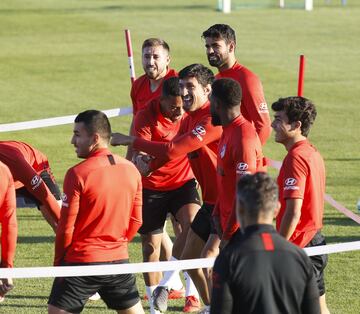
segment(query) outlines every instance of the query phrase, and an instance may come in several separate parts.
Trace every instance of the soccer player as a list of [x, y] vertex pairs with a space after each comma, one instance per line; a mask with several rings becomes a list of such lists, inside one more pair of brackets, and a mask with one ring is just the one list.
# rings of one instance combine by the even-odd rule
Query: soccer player
[[[167, 42], [159, 38], [147, 38], [142, 45], [142, 63], [144, 74], [137, 79], [132, 86], [130, 95], [131, 97], [133, 108], [133, 119], [130, 128], [130, 134], [135, 136], [134, 127], [134, 120], [137, 113], [142, 109], [146, 108], [149, 103], [153, 100], [158, 99], [161, 95], [162, 88], [164, 80], [171, 77], [177, 76], [177, 72], [169, 67], [170, 59], [170, 48]], [[171, 257], [173, 244], [165, 228], [164, 229], [161, 245], [161, 260], [168, 260], [168, 257]], [[171, 284], [171, 298], [176, 298], [183, 297], [182, 283], [180, 277], [173, 277]], [[172, 216], [170, 216], [174, 229], [176, 235], [181, 232], [179, 225]], [[133, 151], [132, 146], [129, 146], [127, 152], [126, 158], [131, 161], [133, 157]]]
[[[74, 265], [115, 264], [128, 262], [128, 243], [132, 240], [142, 223], [141, 211], [142, 201], [142, 190], [141, 177], [135, 166], [130, 162], [108, 151], [108, 145], [111, 134], [110, 124], [105, 114], [96, 110], [88, 110], [81, 113], [76, 117], [71, 142], [75, 147], [77, 156], [85, 160], [71, 168], [67, 171], [64, 181], [64, 194], [61, 215], [56, 235], [54, 265]], [[48, 303], [48, 313], [80, 313], [89, 297], [98, 292], [108, 307], [115, 310], [119, 313], [133, 314], [144, 313], [136, 286], [134, 274], [115, 275], [55, 278]]]
[[241, 113], [244, 118], [253, 123], [255, 127], [261, 142], [263, 146], [269, 137], [271, 132], [271, 122], [267, 105], [264, 95], [262, 85], [258, 77], [248, 69], [237, 61], [235, 56], [236, 42], [236, 38], [235, 31], [229, 25], [223, 24], [215, 24], [202, 33], [202, 37], [205, 41], [206, 54], [210, 65], [216, 67], [219, 72], [215, 78], [231, 78], [237, 81], [240, 85], [242, 90]]
[[[184, 246], [189, 228], [199, 208], [200, 200], [197, 190], [195, 180], [186, 155], [182, 155], [172, 160], [143, 178], [143, 224], [139, 231], [142, 239], [143, 255], [144, 262], [154, 262], [159, 261], [160, 247], [165, 221], [168, 213], [172, 214], [180, 224], [181, 230], [175, 240], [171, 260], [179, 259]], [[177, 134], [182, 122], [186, 117], [183, 110], [183, 103], [180, 95], [179, 80], [177, 76], [164, 80], [161, 97], [150, 102], [145, 109], [139, 111], [135, 117], [134, 124], [135, 132], [138, 138], [150, 141], [158, 141], [164, 143], [171, 141]], [[151, 313], [155, 313], [152, 302], [151, 295], [160, 282], [160, 273], [144, 273], [147, 295], [150, 301]], [[138, 158], [143, 158], [142, 152], [134, 159], [140, 162]]]
[[211, 313], [217, 314], [248, 313], [266, 313], [319, 314], [320, 310], [317, 288], [311, 262], [305, 252], [301, 249], [287, 241], [277, 233], [272, 225], [274, 214], [279, 210], [278, 189], [276, 182], [266, 174], [260, 172], [253, 175], [246, 175], [241, 177], [237, 185], [237, 216], [242, 228], [242, 234], [234, 237], [231, 242], [220, 254], [215, 262], [213, 273], [213, 289], [211, 305]]
[[[17, 238], [16, 204], [15, 189], [12, 176], [7, 166], [0, 161], [0, 212], [1, 234], [1, 268], [13, 268], [14, 260]], [[0, 302], [4, 301], [4, 297], [13, 287], [13, 282], [11, 278], [2, 278], [0, 281]]]
[[266, 170], [261, 144], [255, 129], [253, 125], [242, 116], [240, 106], [242, 95], [242, 91], [240, 86], [235, 80], [227, 78], [214, 80], [210, 97], [212, 120], [212, 125], [222, 125], [223, 131], [219, 144], [217, 159], [217, 177], [218, 195], [216, 204], [213, 212], [213, 216], [217, 229], [222, 240], [221, 246], [225, 245], [240, 226], [236, 221], [235, 207], [236, 191], [236, 183], [240, 177], [246, 174]]
[[[303, 248], [311, 246], [325, 245], [325, 239], [321, 232], [323, 223], [325, 180], [325, 169], [324, 162], [319, 152], [307, 139], [308, 134], [317, 114], [315, 106], [310, 100], [302, 97], [281, 98], [272, 104], [272, 108], [275, 112], [272, 124], [275, 134], [275, 141], [284, 145], [288, 153], [284, 160], [278, 176], [279, 194], [281, 205], [280, 212], [276, 219], [276, 226], [279, 233], [291, 242]], [[318, 255], [310, 257], [319, 289], [321, 310], [323, 314], [329, 313], [325, 299], [324, 269], [327, 263], [327, 255]]]
[[[185, 111], [189, 114], [181, 125], [178, 135], [170, 142], [161, 142], [147, 141], [141, 138], [129, 137], [118, 134], [113, 136], [112, 143], [125, 145], [133, 143], [135, 148], [148, 153], [156, 158], [149, 163], [149, 169], [153, 170], [170, 161], [187, 154], [190, 164], [201, 188], [203, 204], [191, 225], [181, 259], [187, 259], [212, 256], [217, 255], [219, 240], [212, 222], [211, 214], [216, 200], [217, 191], [216, 182], [216, 155], [218, 147], [218, 142], [222, 132], [222, 128], [211, 124], [210, 104], [208, 98], [211, 91], [211, 85], [214, 80], [214, 76], [211, 70], [200, 64], [193, 64], [186, 67], [179, 72], [179, 83]], [[196, 286], [205, 305], [210, 306], [210, 300], [207, 282], [201, 269], [188, 271]], [[164, 311], [167, 306], [167, 281], [162, 281], [155, 302]], [[184, 308], [187, 312], [199, 309], [200, 303], [194, 298], [188, 298]]]
[[161, 91], [164, 80], [170, 77], [176, 76], [176, 71], [169, 68], [170, 58], [169, 54], [170, 50], [169, 45], [163, 40], [159, 38], [149, 38], [144, 41], [142, 45], [142, 65], [145, 73], [137, 79], [135, 81], [131, 89], [131, 96], [133, 107], [133, 115], [135, 116], [138, 111], [146, 107], [147, 104], [152, 100], [161, 97]]
[[15, 182], [16, 194], [30, 200], [36, 204], [44, 217], [56, 233], [57, 224], [60, 216], [61, 193], [52, 174], [47, 157], [43, 153], [27, 144], [22, 142], [12, 141], [0, 141], [0, 161], [7, 165], [10, 170]]

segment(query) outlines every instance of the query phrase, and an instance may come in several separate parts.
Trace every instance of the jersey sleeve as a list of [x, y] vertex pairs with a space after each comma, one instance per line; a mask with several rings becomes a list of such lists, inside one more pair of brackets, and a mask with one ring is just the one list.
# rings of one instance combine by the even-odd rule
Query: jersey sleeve
[[53, 217], [56, 222], [59, 220], [60, 214], [60, 208], [58, 203], [53, 195], [44, 182], [41, 178], [29, 163], [25, 160], [23, 156], [19, 154], [20, 155], [13, 159], [16, 160], [16, 167], [10, 167], [14, 177], [19, 178], [19, 181], [24, 184], [25, 188], [37, 199], [43, 204], [47, 206], [50, 210]]
[[294, 198], [298, 198], [303, 199], [304, 197], [306, 183], [306, 179], [308, 174], [308, 169], [306, 163], [301, 158], [297, 158], [291, 155], [284, 161], [283, 168], [284, 174], [283, 179], [284, 177], [283, 188], [283, 195], [284, 199]]
[[[238, 182], [241, 177], [247, 174], [251, 174], [256, 172], [256, 163], [257, 157], [256, 150], [253, 143], [252, 144], [251, 139], [247, 140], [245, 136], [243, 139], [239, 139], [236, 144], [237, 145], [233, 144], [233, 155], [232, 157], [234, 161], [236, 174], [236, 182]], [[233, 207], [228, 219], [225, 230], [223, 236], [223, 240], [229, 240], [232, 236], [239, 228], [240, 226], [237, 220], [236, 213], [236, 192], [233, 202]]]
[[[180, 131], [180, 134], [171, 141], [166, 143], [158, 142], [152, 142], [137, 138], [134, 142], [134, 148], [147, 153], [159, 159], [163, 165], [168, 161], [194, 151], [212, 142], [220, 139], [222, 132], [222, 127], [214, 127], [211, 123], [211, 117], [208, 116], [197, 124], [191, 131], [186, 132]], [[152, 171], [161, 165], [156, 165], [156, 161], [153, 161], [151, 167]]]
[[232, 294], [230, 290], [230, 282], [231, 276], [229, 270], [229, 262], [225, 255], [220, 253], [215, 262], [213, 270], [213, 287], [211, 299], [211, 312], [214, 313], [230, 314], [234, 312], [232, 310], [233, 306], [233, 299]]
[[64, 185], [63, 190], [64, 192], [62, 205], [61, 214], [56, 235], [55, 246], [55, 254], [54, 265], [59, 266], [63, 260], [65, 256], [67, 248], [69, 247], [72, 241], [74, 228], [80, 205], [80, 196], [82, 188], [81, 183], [76, 175], [71, 168], [67, 173], [64, 180]]
[[137, 190], [133, 204], [133, 206], [132, 213], [130, 218], [129, 227], [126, 235], [129, 242], [133, 239], [141, 225], [142, 225], [142, 186], [140, 174], [137, 179], [137, 183], [138, 185]]
[[12, 268], [13, 266], [16, 247], [17, 239], [17, 230], [16, 207], [16, 200], [15, 189], [13, 180], [9, 171], [7, 175], [8, 178], [7, 183], [3, 177], [4, 188], [5, 192], [3, 201], [0, 207], [1, 215], [1, 267], [6, 268]]
[[255, 74], [248, 76], [244, 82], [245, 86], [242, 86], [243, 96], [242, 105], [244, 106], [248, 116], [247, 118], [253, 122], [259, 137], [261, 144], [264, 145], [270, 136], [271, 130], [271, 121], [266, 101], [264, 96], [262, 84], [258, 78]]

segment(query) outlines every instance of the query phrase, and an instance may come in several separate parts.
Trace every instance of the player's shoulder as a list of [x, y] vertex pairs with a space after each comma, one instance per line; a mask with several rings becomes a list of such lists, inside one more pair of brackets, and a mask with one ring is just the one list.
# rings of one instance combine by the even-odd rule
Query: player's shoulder
[[178, 76], [178, 72], [174, 69], [172, 69], [170, 68], [167, 73], [165, 77], [167, 80], [167, 78], [176, 77]]
[[132, 85], [131, 89], [132, 89], [133, 92], [140, 89], [143, 84], [149, 82], [149, 79], [146, 74], [144, 74], [142, 75], [136, 79]]
[[0, 161], [0, 171], [2, 179], [2, 181], [4, 177], [8, 178], [12, 178], [11, 172], [10, 171], [7, 165]]

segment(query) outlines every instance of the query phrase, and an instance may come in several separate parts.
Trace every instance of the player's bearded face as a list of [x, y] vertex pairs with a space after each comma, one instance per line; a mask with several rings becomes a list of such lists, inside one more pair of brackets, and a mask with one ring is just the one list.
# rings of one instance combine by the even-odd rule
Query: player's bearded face
[[205, 42], [206, 52], [209, 64], [212, 66], [219, 68], [226, 63], [229, 58], [229, 47], [225, 42], [224, 40], [207, 37], [206, 39], [205, 37]]
[[149, 78], [155, 80], [161, 79], [165, 76], [167, 72], [167, 68], [169, 64], [170, 60], [168, 53], [162, 46], [156, 46], [154, 47], [144, 47], [142, 54], [142, 63], [144, 71]]

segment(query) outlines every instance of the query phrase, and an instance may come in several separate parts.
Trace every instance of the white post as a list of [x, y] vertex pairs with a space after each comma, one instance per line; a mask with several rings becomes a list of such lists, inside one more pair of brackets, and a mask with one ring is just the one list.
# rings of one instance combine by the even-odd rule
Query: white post
[[305, 0], [305, 10], [310, 11], [314, 10], [313, 9], [313, 0]]
[[230, 13], [231, 11], [231, 0], [222, 0], [222, 12], [225, 13]]
[[279, 2], [279, 6], [280, 8], [284, 8], [285, 6], [285, 0], [280, 0]]

